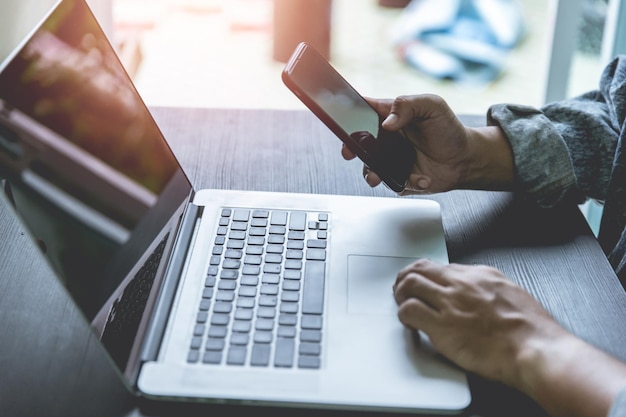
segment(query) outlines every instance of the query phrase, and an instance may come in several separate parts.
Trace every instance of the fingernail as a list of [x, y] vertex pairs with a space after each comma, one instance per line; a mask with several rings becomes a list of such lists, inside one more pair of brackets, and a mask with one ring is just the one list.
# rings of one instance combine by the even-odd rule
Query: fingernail
[[418, 180], [417, 184], [420, 189], [424, 189], [428, 188], [429, 184], [428, 180], [424, 179], [420, 179], [422, 180]]
[[386, 118], [383, 123], [387, 125], [393, 125], [397, 122], [398, 118], [398, 116], [394, 113], [390, 113]]

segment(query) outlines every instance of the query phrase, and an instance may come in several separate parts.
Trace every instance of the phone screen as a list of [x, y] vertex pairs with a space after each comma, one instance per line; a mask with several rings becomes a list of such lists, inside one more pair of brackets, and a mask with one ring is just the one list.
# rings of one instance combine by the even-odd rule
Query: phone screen
[[283, 79], [288, 87], [370, 168], [375, 171], [390, 188], [397, 192], [404, 190], [415, 159], [415, 151], [409, 141], [400, 134], [386, 131], [381, 128], [381, 118], [369, 104], [323, 57], [307, 44], [301, 43], [283, 71]]

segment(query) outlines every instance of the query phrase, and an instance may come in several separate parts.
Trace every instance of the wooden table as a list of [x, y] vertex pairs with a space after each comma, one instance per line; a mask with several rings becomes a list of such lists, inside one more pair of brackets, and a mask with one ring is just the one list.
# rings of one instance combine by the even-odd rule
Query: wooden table
[[[208, 412], [193, 406], [181, 411], [167, 406], [146, 404], [129, 394], [107, 361], [93, 335], [87, 331], [75, 306], [71, 303], [4, 200], [0, 200], [0, 397], [0, 416], [147, 416], [166, 415], [185, 416]], [[577, 208], [567, 207], [551, 210], [540, 209], [507, 192], [455, 191], [427, 197], [440, 201], [451, 262], [489, 264], [501, 269], [512, 279], [527, 289], [566, 327], [581, 337], [626, 361], [626, 295]], [[357, 161], [346, 162], [340, 157], [340, 142], [308, 111], [154, 108], [154, 115], [196, 188], [219, 188], [292, 192], [393, 196], [385, 187], [370, 189], [361, 178], [361, 164]], [[542, 416], [535, 404], [512, 389], [469, 375], [474, 401], [466, 416]], [[294, 413], [270, 409], [254, 409], [253, 414], [290, 415]], [[208, 411], [213, 417], [232, 413], [231, 408], [215, 407]], [[467, 124], [483, 124], [484, 118], [466, 117]], [[298, 414], [320, 415], [329, 413], [309, 410]]]

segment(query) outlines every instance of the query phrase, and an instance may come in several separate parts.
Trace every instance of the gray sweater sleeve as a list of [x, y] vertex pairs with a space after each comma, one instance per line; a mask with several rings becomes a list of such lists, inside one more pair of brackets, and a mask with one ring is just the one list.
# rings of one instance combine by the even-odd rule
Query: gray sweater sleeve
[[488, 113], [488, 124], [501, 126], [510, 144], [514, 158], [516, 190], [526, 194], [543, 206], [552, 206], [564, 200], [572, 200], [579, 203], [588, 198], [604, 201], [606, 194], [620, 128], [620, 117], [616, 117], [612, 74], [605, 70], [599, 89], [573, 99], [552, 103], [540, 109], [520, 105], [502, 104], [492, 106]]

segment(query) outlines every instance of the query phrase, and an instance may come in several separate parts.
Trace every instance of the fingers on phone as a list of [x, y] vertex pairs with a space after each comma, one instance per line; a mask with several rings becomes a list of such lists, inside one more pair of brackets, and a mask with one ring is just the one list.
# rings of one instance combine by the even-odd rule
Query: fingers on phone
[[343, 158], [347, 160], [351, 160], [355, 158], [357, 156], [344, 144], [342, 144], [341, 153]]

